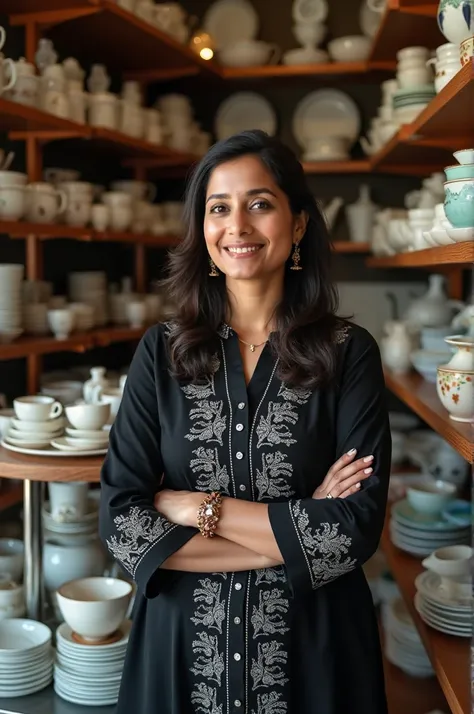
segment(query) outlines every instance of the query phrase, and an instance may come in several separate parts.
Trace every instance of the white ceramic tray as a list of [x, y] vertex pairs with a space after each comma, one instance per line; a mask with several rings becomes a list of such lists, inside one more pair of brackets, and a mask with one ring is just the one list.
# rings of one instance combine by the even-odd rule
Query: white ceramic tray
[[30, 449], [11, 445], [2, 440], [1, 446], [7, 450], [17, 453], [27, 455], [49, 457], [74, 457], [79, 458], [87, 456], [101, 456], [107, 454], [107, 448], [91, 450], [60, 451], [60, 450], [54, 448], [36, 449]]

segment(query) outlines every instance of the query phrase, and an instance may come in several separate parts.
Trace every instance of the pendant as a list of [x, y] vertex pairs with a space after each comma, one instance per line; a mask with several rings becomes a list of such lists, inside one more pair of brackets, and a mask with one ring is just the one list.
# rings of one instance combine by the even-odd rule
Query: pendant
[[254, 352], [255, 350], [255, 345], [251, 344], [249, 346], [251, 352]]

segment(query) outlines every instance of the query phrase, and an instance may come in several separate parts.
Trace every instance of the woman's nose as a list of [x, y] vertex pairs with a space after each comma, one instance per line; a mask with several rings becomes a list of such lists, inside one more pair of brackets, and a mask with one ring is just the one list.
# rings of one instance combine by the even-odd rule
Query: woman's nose
[[236, 210], [229, 214], [229, 220], [227, 229], [229, 234], [238, 236], [243, 235], [247, 235], [251, 232], [252, 228], [246, 211], [242, 210]]

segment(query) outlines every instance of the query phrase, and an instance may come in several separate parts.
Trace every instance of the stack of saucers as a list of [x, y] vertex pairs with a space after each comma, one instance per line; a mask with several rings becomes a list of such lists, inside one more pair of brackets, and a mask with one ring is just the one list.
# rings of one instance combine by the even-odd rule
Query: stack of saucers
[[71, 543], [75, 542], [75, 536], [91, 535], [96, 533], [98, 528], [98, 514], [99, 504], [97, 498], [89, 497], [87, 503], [87, 510], [85, 514], [77, 518], [73, 521], [69, 520], [56, 520], [51, 513], [51, 508], [49, 500], [45, 502], [42, 509], [43, 526], [46, 535], [56, 534], [61, 536], [62, 542], [68, 542], [66, 536], [74, 537], [71, 541]]
[[436, 549], [452, 545], [469, 544], [470, 540], [470, 527], [465, 525], [458, 525], [446, 519], [442, 514], [434, 515], [420, 512], [414, 509], [406, 499], [393, 504], [391, 512], [390, 531], [392, 541], [398, 548], [415, 556], [420, 557], [428, 556]]
[[51, 644], [52, 632], [47, 626], [34, 620], [22, 619], [7, 619], [0, 622], [0, 697], [9, 698], [25, 696], [35, 693], [45, 688], [51, 683], [53, 676], [53, 652]]
[[79, 644], [74, 638], [73, 630], [64, 622], [56, 630], [57, 651], [54, 678], [54, 687], [57, 694], [67, 701], [85, 706], [101, 706], [112, 705], [117, 702], [125, 655], [131, 627], [130, 621], [124, 621], [119, 629], [120, 638], [111, 644], [95, 645], [89, 645]]
[[400, 89], [395, 92], [392, 99], [395, 119], [400, 124], [410, 123], [415, 120], [418, 116], [436, 95], [436, 91], [433, 83], [416, 87], [412, 87], [404, 89]]
[[397, 599], [383, 607], [383, 620], [385, 635], [385, 655], [389, 661], [411, 676], [418, 677], [428, 677], [434, 674], [433, 670], [425, 649], [410, 615], [401, 599]]
[[66, 435], [62, 438], [54, 441], [54, 445], [58, 449], [71, 452], [84, 451], [94, 451], [107, 449], [110, 429], [105, 428], [110, 416], [110, 403], [78, 403], [65, 408], [66, 417], [69, 423], [66, 428]]
[[471, 638], [473, 631], [472, 619], [473, 607], [473, 596], [468, 592], [470, 585], [466, 588], [466, 592], [457, 594], [449, 591], [444, 585], [443, 578], [433, 572], [428, 571], [420, 574], [415, 581], [417, 592], [415, 599], [415, 607], [426, 624], [446, 634]]

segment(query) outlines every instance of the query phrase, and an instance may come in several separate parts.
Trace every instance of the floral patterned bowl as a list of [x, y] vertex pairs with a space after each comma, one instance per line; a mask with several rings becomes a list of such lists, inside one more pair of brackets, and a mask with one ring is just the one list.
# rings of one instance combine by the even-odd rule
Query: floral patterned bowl
[[444, 183], [445, 191], [445, 210], [447, 218], [452, 225], [457, 228], [470, 228], [474, 227], [474, 179], [469, 178], [457, 179], [448, 181]]
[[445, 365], [437, 367], [437, 392], [441, 402], [448, 412], [451, 419], [461, 422], [474, 422], [474, 370], [460, 370]]

